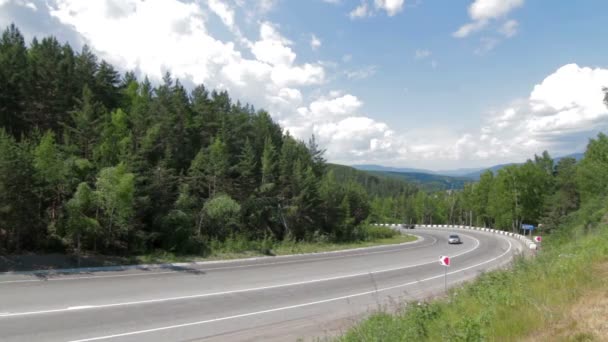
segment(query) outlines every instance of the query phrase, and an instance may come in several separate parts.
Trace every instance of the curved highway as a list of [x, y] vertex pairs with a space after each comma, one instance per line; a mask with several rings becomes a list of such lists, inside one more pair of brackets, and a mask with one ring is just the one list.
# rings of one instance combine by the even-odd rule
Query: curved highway
[[457, 231], [463, 241], [462, 245], [447, 245], [448, 230], [433, 230], [417, 229], [409, 232], [418, 236], [418, 240], [412, 243], [339, 252], [197, 264], [183, 267], [163, 267], [117, 271], [57, 274], [44, 277], [24, 274], [0, 274], [0, 340], [5, 341], [290, 341], [327, 336], [342, 332], [355, 321], [379, 308], [389, 308], [399, 302], [425, 298], [442, 292], [444, 288], [444, 269], [438, 261], [440, 255], [452, 256], [452, 264], [448, 270], [447, 281], [450, 286], [471, 279], [481, 272], [507, 264], [522, 248], [520, 242], [509, 237], [476, 231]]

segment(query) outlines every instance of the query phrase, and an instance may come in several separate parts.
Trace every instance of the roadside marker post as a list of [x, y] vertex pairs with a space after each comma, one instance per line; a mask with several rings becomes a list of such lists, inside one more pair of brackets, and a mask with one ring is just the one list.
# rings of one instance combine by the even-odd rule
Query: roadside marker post
[[537, 245], [537, 249], [541, 249], [542, 236], [539, 235], [534, 237], [534, 241], [535, 241]]
[[450, 257], [448, 256], [440, 256], [440, 263], [443, 267], [444, 265], [444, 284], [445, 290], [447, 293], [447, 269], [450, 265]]

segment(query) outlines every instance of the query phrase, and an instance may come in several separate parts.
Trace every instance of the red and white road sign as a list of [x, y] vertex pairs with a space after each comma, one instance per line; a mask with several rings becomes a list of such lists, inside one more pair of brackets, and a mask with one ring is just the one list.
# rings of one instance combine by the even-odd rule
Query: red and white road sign
[[441, 256], [440, 259], [440, 264], [444, 266], [449, 267], [450, 265], [450, 257], [446, 256]]
[[540, 243], [542, 240], [541, 236], [535, 236], [534, 239], [535, 242]]

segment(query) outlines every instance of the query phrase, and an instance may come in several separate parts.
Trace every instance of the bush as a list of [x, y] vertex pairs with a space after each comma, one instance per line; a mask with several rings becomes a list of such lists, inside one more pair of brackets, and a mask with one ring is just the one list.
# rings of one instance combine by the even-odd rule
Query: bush
[[363, 236], [361, 237], [365, 240], [370, 240], [368, 241], [383, 239], [387, 239], [392, 238], [400, 234], [398, 231], [392, 229], [387, 227], [377, 226], [363, 226], [362, 229]]

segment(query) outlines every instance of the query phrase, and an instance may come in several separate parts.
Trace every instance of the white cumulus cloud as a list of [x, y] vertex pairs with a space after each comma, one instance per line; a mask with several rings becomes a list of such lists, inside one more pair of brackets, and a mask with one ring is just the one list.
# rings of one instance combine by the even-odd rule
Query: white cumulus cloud
[[519, 7], [523, 5], [524, 0], [475, 0], [469, 8], [469, 14], [473, 20], [485, 20], [498, 18], [506, 15], [514, 9]]
[[360, 4], [356, 7], [348, 14], [351, 19], [358, 19], [372, 16], [377, 11], [384, 11], [389, 16], [394, 16], [403, 10], [405, 0], [373, 0], [373, 6], [366, 0], [362, 0]]
[[[603, 102], [602, 88], [608, 85], [608, 69], [585, 67], [573, 63], [562, 66], [530, 88], [530, 95], [490, 113], [479, 127], [461, 132], [435, 125], [424, 128], [401, 128], [374, 118], [357, 95], [342, 91], [326, 91], [323, 96], [318, 89], [311, 91], [310, 86], [325, 85], [327, 64], [313, 61], [301, 61], [294, 42], [281, 33], [281, 26], [266, 20], [256, 21], [250, 46], [216, 38], [207, 29], [209, 16], [218, 16], [238, 41], [239, 18], [230, 6], [238, 2], [217, 0], [215, 4], [194, 2], [188, 3], [178, 0], [109, 0], [99, 1], [55, 0], [28, 13], [48, 12], [57, 24], [79, 34], [99, 55], [123, 70], [134, 70], [158, 83], [166, 70], [185, 81], [230, 91], [232, 97], [268, 110], [276, 120], [298, 138], [306, 139], [315, 133], [324, 148], [330, 161], [348, 163], [374, 162], [387, 164], [432, 167], [469, 164], [473, 166], [520, 160], [547, 149], [558, 155], [581, 150], [588, 138], [599, 130], [608, 128], [608, 111]], [[352, 79], [367, 77], [377, 70], [371, 66], [357, 70], [347, 71]], [[416, 54], [427, 63], [433, 63], [431, 51], [419, 50]], [[476, 14], [482, 20], [493, 20], [490, 14]], [[497, 43], [488, 40], [481, 42], [490, 48]], [[509, 11], [500, 6], [502, 12], [504, 16]], [[407, 115], [396, 110], [395, 115]], [[343, 61], [351, 61], [348, 54]], [[28, 2], [19, 0], [26, 7]], [[309, 48], [305, 42], [301, 48]]]
[[311, 37], [310, 45], [312, 50], [317, 50], [322, 44], [321, 40], [313, 34]]
[[220, 0], [208, 0], [208, 3], [211, 10], [220, 17], [224, 24], [230, 28], [234, 28], [235, 23], [234, 12], [228, 5]]
[[371, 12], [368, 6], [367, 2], [364, 1], [366, 0], [363, 0], [362, 3], [355, 8], [349, 13], [349, 17], [352, 19], [356, 19], [363, 18], [367, 17], [371, 15]]
[[253, 46], [252, 51], [256, 58], [261, 61], [274, 65], [292, 65], [296, 57], [296, 55], [290, 47], [293, 43], [291, 41], [281, 36], [273, 25], [268, 22], [262, 22], [260, 29], [260, 40], [256, 41]]
[[359, 69], [353, 70], [349, 70], [345, 71], [345, 74], [348, 79], [353, 80], [359, 80], [366, 79], [376, 74], [377, 68], [377, 66], [373, 65], [369, 66], [367, 66]]
[[576, 64], [569, 64], [561, 67], [533, 88], [528, 98], [515, 101], [509, 106], [493, 114], [479, 132], [474, 155], [490, 159], [506, 161], [510, 158], [525, 158], [546, 149], [557, 155], [580, 151], [589, 137], [608, 126], [608, 110], [603, 102], [603, 89], [608, 83], [608, 69], [581, 67]]
[[[475, 0], [469, 7], [469, 15], [472, 20], [472, 22], [462, 25], [458, 30], [453, 33], [453, 36], [459, 38], [464, 38], [475, 32], [479, 31], [486, 27], [490, 20], [498, 19], [507, 16], [510, 12], [524, 4], [524, 0]], [[507, 22], [507, 30], [512, 29], [509, 32], [516, 28], [517, 24]], [[510, 35], [504, 34], [509, 37], [515, 34], [514, 33]]]
[[376, 8], [384, 10], [389, 16], [393, 16], [400, 12], [403, 8], [404, 4], [404, 0], [375, 0], [375, 4]]
[[518, 31], [519, 23], [515, 20], [508, 20], [502, 25], [499, 31], [503, 35], [508, 38], [512, 37], [516, 35]]
[[299, 107], [297, 116], [291, 117], [281, 122], [293, 135], [300, 137], [307, 137], [313, 134], [318, 138], [320, 144], [327, 148], [327, 156], [330, 160], [349, 163], [354, 160], [375, 158], [391, 152], [393, 132], [386, 123], [379, 122], [360, 113], [364, 103], [355, 96], [350, 94], [343, 94], [337, 91], [332, 91], [329, 95], [318, 98], [305, 107]]

